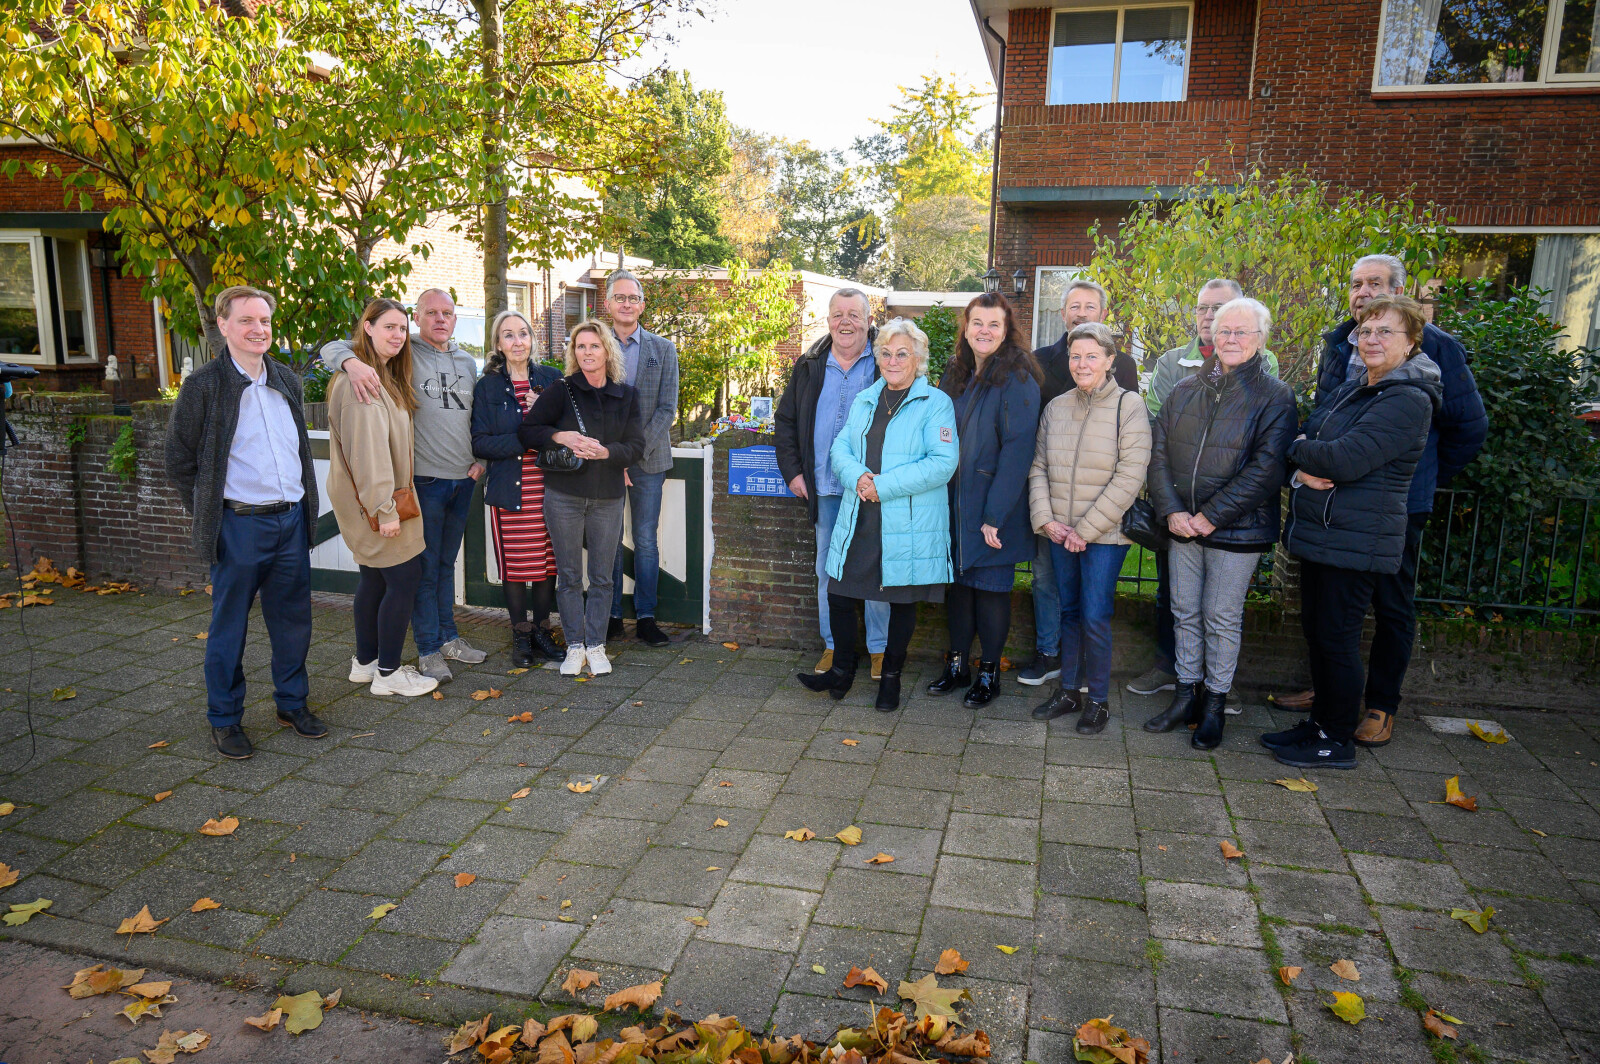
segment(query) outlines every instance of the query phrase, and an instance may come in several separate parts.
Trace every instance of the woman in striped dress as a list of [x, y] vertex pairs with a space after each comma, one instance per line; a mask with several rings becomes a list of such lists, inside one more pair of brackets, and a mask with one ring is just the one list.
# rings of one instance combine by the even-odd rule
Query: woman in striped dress
[[533, 452], [525, 452], [517, 434], [524, 415], [544, 388], [562, 377], [558, 370], [531, 362], [535, 335], [528, 320], [519, 312], [507, 310], [494, 317], [491, 332], [494, 349], [475, 388], [472, 413], [472, 441], [474, 454], [488, 463], [485, 498], [489, 505], [497, 565], [513, 630], [512, 647], [514, 665], [526, 668], [544, 660], [559, 661], [564, 655], [543, 626], [553, 606], [556, 565], [544, 521], [544, 482]]

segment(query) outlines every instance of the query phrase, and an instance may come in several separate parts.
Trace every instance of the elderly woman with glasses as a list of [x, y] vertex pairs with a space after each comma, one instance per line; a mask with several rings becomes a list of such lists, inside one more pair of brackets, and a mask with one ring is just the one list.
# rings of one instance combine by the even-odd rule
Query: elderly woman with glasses
[[1309, 651], [1314, 693], [1310, 717], [1291, 728], [1260, 737], [1280, 762], [1299, 768], [1356, 768], [1354, 742], [1364, 685], [1360, 642], [1365, 614], [1372, 603], [1378, 574], [1394, 574], [1400, 568], [1407, 530], [1409, 486], [1443, 396], [1440, 370], [1420, 349], [1425, 321], [1422, 305], [1408, 297], [1387, 295], [1371, 299], [1358, 312], [1357, 351], [1367, 371], [1327, 392], [1288, 451], [1289, 461], [1296, 470], [1283, 540], [1291, 555], [1301, 561], [1302, 623]]
[[834, 650], [833, 666], [824, 673], [802, 672], [797, 677], [806, 688], [842, 699], [853, 683], [857, 660], [857, 619], [869, 601], [889, 604], [887, 641], [875, 707], [885, 713], [899, 707], [902, 672], [920, 601], [940, 602], [952, 577], [946, 485], [956, 471], [959, 455], [952, 400], [927, 382], [928, 336], [911, 321], [896, 317], [878, 331], [874, 351], [880, 378], [854, 399], [845, 425], [835, 438], [829, 455], [834, 474], [847, 488], [827, 551], [828, 607]]
[[1260, 557], [1277, 539], [1286, 453], [1296, 431], [1297, 415], [1292, 389], [1272, 375], [1262, 352], [1272, 321], [1267, 307], [1253, 299], [1236, 297], [1218, 309], [1211, 328], [1214, 349], [1196, 373], [1174, 385], [1154, 422], [1148, 489], [1153, 505], [1173, 535], [1168, 562], [1176, 640], [1176, 689], [1170, 708], [1145, 722], [1145, 731], [1166, 733], [1183, 724], [1197, 724], [1190, 741], [1195, 749], [1210, 750], [1222, 742], [1225, 708], [1239, 654], [1246, 594]]

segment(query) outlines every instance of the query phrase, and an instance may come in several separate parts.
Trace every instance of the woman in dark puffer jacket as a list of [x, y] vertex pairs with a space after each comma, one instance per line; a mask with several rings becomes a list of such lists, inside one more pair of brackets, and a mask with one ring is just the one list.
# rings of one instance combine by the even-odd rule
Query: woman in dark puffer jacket
[[1148, 484], [1151, 501], [1173, 536], [1169, 559], [1176, 638], [1176, 691], [1169, 709], [1145, 722], [1145, 731], [1167, 732], [1183, 724], [1197, 723], [1190, 744], [1198, 749], [1214, 749], [1222, 739], [1225, 708], [1239, 654], [1245, 597], [1261, 554], [1273, 546], [1279, 531], [1279, 497], [1286, 474], [1286, 454], [1295, 433], [1297, 415], [1292, 388], [1267, 373], [1262, 352], [1271, 323], [1269, 310], [1256, 300], [1240, 297], [1225, 304], [1214, 316], [1215, 351], [1197, 373], [1175, 386], [1156, 420]]
[[1364, 617], [1372, 600], [1376, 575], [1398, 572], [1406, 535], [1409, 485], [1443, 394], [1439, 368], [1419, 348], [1425, 322], [1421, 305], [1405, 296], [1380, 296], [1361, 309], [1356, 338], [1367, 376], [1348, 381], [1324, 397], [1288, 453], [1296, 470], [1283, 543], [1301, 563], [1302, 623], [1308, 645], [1315, 695], [1310, 718], [1289, 729], [1260, 737], [1280, 762], [1296, 767], [1355, 768], [1354, 736], [1364, 684], [1360, 640]]

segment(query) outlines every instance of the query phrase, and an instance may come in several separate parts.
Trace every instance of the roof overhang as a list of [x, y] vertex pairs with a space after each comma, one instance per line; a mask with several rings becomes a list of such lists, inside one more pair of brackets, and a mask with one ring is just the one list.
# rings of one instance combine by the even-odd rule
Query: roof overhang
[[13, 229], [102, 230], [106, 212], [0, 212], [0, 229]]
[[1002, 43], [1007, 37], [1008, 31], [1009, 5], [1008, 0], [969, 0], [979, 36], [990, 66], [992, 75], [998, 85], [1002, 76]]
[[[1203, 194], [1198, 186], [1174, 185], [1136, 186], [1130, 185], [1075, 185], [1071, 186], [1003, 186], [999, 189], [1000, 203], [1018, 209], [1043, 209], [1102, 203], [1128, 203], [1161, 200], [1175, 200], [1188, 199]], [[1237, 191], [1237, 185], [1216, 186], [1215, 192]]]

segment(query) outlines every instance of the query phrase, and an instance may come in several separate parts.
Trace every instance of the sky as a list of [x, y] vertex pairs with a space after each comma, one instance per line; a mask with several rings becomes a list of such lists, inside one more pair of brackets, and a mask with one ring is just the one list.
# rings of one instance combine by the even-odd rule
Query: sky
[[696, 88], [721, 90], [732, 123], [823, 148], [847, 148], [854, 138], [880, 132], [871, 119], [887, 116], [898, 97], [898, 85], [919, 86], [923, 73], [943, 73], [992, 93], [992, 80], [968, 0], [736, 0], [716, 0], [706, 8], [709, 17], [673, 31], [677, 40], [659, 49], [655, 58], [690, 74]]

